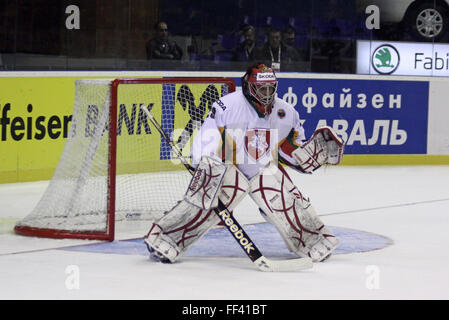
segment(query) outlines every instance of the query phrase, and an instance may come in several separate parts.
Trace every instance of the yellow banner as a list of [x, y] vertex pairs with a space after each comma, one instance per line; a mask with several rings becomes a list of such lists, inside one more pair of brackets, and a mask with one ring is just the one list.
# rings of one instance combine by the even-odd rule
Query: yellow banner
[[[80, 77], [9, 77], [0, 79], [0, 183], [30, 181], [50, 179], [58, 163], [72, 125], [72, 116], [75, 100], [75, 81]], [[140, 108], [153, 104], [152, 113], [168, 133], [173, 133], [174, 140], [184, 146], [183, 151], [187, 156], [190, 142], [179, 139], [180, 134], [191, 139], [194, 133], [188, 132], [188, 126], [194, 119], [192, 110], [195, 110], [196, 118], [204, 118], [210, 107], [210, 99], [217, 95], [221, 96], [221, 87], [217, 86], [211, 92], [206, 84], [192, 84], [187, 87], [179, 84], [173, 85], [120, 85], [117, 112], [118, 116], [117, 127], [118, 139], [117, 174], [169, 170], [173, 170], [178, 162], [171, 160], [168, 146], [161, 142], [160, 134], [150, 125]], [[97, 111], [94, 104], [86, 104], [86, 115], [83, 115], [83, 125], [77, 123], [77, 134], [85, 135], [97, 119], [89, 124], [89, 120]], [[134, 145], [140, 145], [140, 151], [128, 149]], [[136, 144], [136, 139], [141, 144]], [[102, 103], [96, 100], [96, 104]]]
[[75, 78], [34, 77], [18, 78], [9, 77], [0, 79], [0, 182], [14, 182], [47, 179], [51, 176], [57, 164], [70, 127], [74, 96]]

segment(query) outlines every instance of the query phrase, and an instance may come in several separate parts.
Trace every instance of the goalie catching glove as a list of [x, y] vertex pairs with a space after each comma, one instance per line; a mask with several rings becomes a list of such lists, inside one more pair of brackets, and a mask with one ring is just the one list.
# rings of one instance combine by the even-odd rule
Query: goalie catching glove
[[291, 155], [297, 162], [300, 170], [306, 173], [311, 173], [323, 165], [327, 164], [336, 165], [341, 162], [344, 150], [344, 142], [330, 126], [325, 126], [316, 130], [312, 136], [311, 139], [298, 148], [293, 151]]

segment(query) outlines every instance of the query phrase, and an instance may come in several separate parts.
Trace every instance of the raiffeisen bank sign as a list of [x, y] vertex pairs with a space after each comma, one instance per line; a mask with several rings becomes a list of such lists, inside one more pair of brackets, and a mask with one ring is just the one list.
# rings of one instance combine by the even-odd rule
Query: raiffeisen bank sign
[[416, 43], [404, 42], [367, 41], [363, 40], [357, 42], [357, 74], [404, 75], [441, 76], [449, 76], [449, 44]]

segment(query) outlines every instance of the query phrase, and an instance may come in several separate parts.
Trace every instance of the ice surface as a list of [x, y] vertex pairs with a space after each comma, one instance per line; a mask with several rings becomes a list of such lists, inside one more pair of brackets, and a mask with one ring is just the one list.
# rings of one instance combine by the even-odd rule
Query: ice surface
[[[406, 166], [352, 167], [341, 166], [324, 168], [311, 175], [291, 174], [299, 188], [310, 196], [313, 204], [325, 223], [338, 232], [356, 230], [393, 240], [391, 244], [379, 250], [360, 252], [337, 252], [327, 262], [315, 264], [312, 270], [292, 273], [262, 273], [243, 255], [233, 253], [221, 256], [203, 244], [172, 265], [156, 263], [148, 259], [132, 241], [122, 242], [132, 246], [125, 254], [115, 253], [73, 250], [75, 246], [100, 243], [94, 241], [41, 239], [15, 235], [12, 230], [14, 222], [27, 215], [38, 201], [48, 182], [40, 182], [0, 185], [0, 299], [136, 299], [189, 300], [204, 299], [208, 300], [263, 299], [285, 300], [318, 299], [449, 299], [449, 166]], [[254, 205], [247, 199], [235, 210], [236, 218], [250, 230], [251, 224], [263, 222]], [[267, 258], [282, 244], [273, 243], [271, 248], [263, 242], [263, 232], [257, 242], [261, 251], [267, 250]], [[79, 288], [73, 285], [73, 275], [79, 275]], [[220, 243], [218, 238], [214, 240], [215, 245]], [[136, 238], [135, 233], [128, 238]]]

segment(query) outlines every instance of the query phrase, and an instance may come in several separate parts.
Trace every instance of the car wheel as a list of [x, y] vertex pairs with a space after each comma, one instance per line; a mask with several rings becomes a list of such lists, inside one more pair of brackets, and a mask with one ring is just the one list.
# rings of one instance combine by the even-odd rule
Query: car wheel
[[447, 33], [448, 19], [448, 12], [445, 7], [441, 6], [442, 5], [431, 3], [424, 3], [416, 7], [411, 13], [408, 20], [411, 28], [411, 32], [414, 38], [420, 41], [438, 41]]

